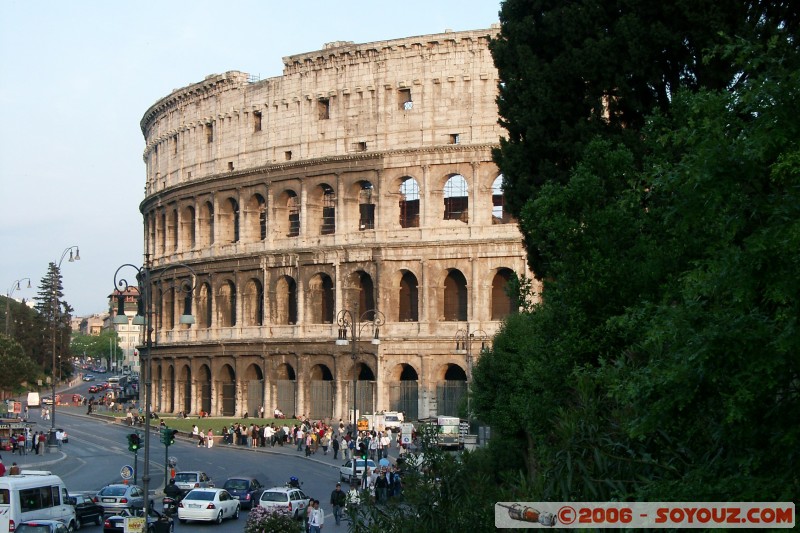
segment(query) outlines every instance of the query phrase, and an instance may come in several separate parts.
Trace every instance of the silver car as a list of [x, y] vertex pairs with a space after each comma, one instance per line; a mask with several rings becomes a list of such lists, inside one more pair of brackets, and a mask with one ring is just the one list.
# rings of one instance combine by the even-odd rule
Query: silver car
[[94, 496], [93, 501], [102, 507], [104, 516], [115, 515], [125, 512], [132, 512], [133, 508], [144, 508], [144, 492], [138, 485], [113, 484], [104, 487]]
[[213, 488], [214, 484], [210, 477], [205, 472], [199, 471], [178, 471], [174, 477], [175, 485], [185, 493], [196, 488]]

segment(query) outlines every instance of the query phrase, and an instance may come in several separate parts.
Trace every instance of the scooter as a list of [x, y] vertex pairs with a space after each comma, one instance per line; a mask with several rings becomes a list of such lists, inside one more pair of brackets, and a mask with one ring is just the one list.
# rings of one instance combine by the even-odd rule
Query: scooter
[[162, 513], [168, 516], [173, 516], [177, 514], [178, 505], [179, 499], [165, 496], [162, 501], [163, 508]]

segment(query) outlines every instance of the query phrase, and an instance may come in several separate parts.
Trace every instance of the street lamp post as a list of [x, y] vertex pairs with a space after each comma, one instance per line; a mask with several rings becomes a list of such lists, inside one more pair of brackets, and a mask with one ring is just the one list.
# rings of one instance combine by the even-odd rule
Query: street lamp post
[[57, 447], [56, 431], [55, 427], [57, 402], [56, 397], [57, 392], [56, 387], [57, 383], [56, 378], [56, 337], [55, 332], [57, 325], [57, 319], [59, 303], [58, 300], [58, 276], [63, 261], [69, 253], [69, 263], [80, 260], [79, 249], [77, 245], [67, 247], [63, 252], [60, 259], [57, 263], [53, 263], [55, 267], [52, 271], [51, 275], [52, 303], [52, 330], [51, 334], [52, 352], [52, 364], [51, 379], [52, 385], [51, 408], [51, 426], [48, 438], [48, 447], [49, 451], [54, 451]]
[[149, 253], [145, 253], [145, 263], [141, 268], [131, 264], [122, 264], [116, 271], [114, 277], [114, 286], [117, 291], [119, 310], [115, 321], [121, 317], [128, 323], [124, 311], [124, 304], [125, 296], [131, 286], [125, 278], [119, 277], [120, 272], [126, 268], [133, 268], [136, 272], [138, 295], [137, 300], [137, 314], [131, 322], [135, 325], [145, 325], [145, 350], [140, 352], [140, 369], [145, 389], [145, 422], [142, 488], [145, 495], [144, 504], [144, 515], [149, 516], [150, 499], [149, 494], [150, 472], [150, 431], [152, 395], [151, 386], [152, 373], [151, 362], [153, 326], [153, 315], [152, 286], [163, 278], [165, 273], [181, 268], [188, 270], [190, 274], [190, 280], [183, 279], [173, 285], [178, 291], [186, 293], [184, 313], [180, 318], [180, 323], [190, 325], [194, 323], [194, 318], [191, 314], [191, 296], [195, 288], [196, 272], [186, 264], [172, 264], [161, 271], [153, 278]]
[[[337, 316], [338, 330], [338, 337], [335, 344], [341, 346], [351, 345], [351, 357], [353, 365], [353, 429], [355, 433], [351, 438], [358, 434], [357, 427], [356, 402], [357, 396], [356, 392], [357, 382], [356, 362], [358, 354], [357, 344], [359, 343], [362, 331], [365, 326], [372, 324], [374, 331], [371, 343], [376, 346], [380, 344], [379, 329], [384, 323], [385, 316], [379, 311], [373, 309], [365, 311], [359, 315], [357, 302], [352, 311], [345, 309], [340, 311]], [[356, 470], [357, 460], [354, 453], [352, 458], [353, 466], [352, 480], [356, 479], [357, 474]], [[348, 341], [348, 329], [350, 338], [352, 342]], [[364, 470], [366, 474], [366, 464]]]
[[6, 305], [5, 328], [5, 333], [8, 337], [10, 334], [10, 303], [11, 297], [15, 291], [20, 290], [20, 286], [21, 282], [27, 280], [27, 288], [30, 289], [31, 287], [31, 282], [30, 278], [25, 277], [14, 281], [9, 289], [6, 294]]
[[471, 389], [473, 362], [472, 342], [477, 341], [481, 341], [481, 351], [484, 351], [488, 338], [486, 332], [480, 329], [471, 332], [468, 322], [465, 329], [460, 329], [456, 332], [455, 339], [456, 344], [455, 353], [466, 355], [467, 371], [467, 418], [470, 425], [472, 420], [471, 405]]

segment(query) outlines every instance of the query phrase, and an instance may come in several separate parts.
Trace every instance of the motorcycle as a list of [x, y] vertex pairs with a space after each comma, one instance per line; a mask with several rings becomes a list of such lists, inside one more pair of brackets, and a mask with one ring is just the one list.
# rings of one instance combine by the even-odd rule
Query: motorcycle
[[162, 501], [162, 513], [168, 516], [172, 516], [177, 515], [178, 505], [180, 498], [176, 498], [165, 496]]

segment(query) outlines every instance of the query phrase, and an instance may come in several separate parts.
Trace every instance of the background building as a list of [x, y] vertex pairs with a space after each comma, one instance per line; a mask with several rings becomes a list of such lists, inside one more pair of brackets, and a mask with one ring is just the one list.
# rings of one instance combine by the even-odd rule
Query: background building
[[[146, 245], [153, 269], [155, 309], [152, 367], [154, 410], [237, 416], [278, 407], [288, 414], [346, 419], [353, 403], [352, 380], [357, 377], [358, 411], [402, 410], [411, 418], [458, 413], [470, 371], [469, 355], [456, 348], [456, 337], [466, 329], [490, 336], [516, 307], [504, 290], [513, 272], [526, 274], [525, 254], [517, 226], [504, 210], [502, 179], [490, 156], [501, 135], [495, 101], [498, 79], [487, 44], [497, 28], [357, 44], [335, 41], [318, 51], [284, 58], [283, 76], [257, 81], [240, 72], [227, 72], [172, 92], [148, 109], [140, 123], [145, 138], [146, 196], [142, 204]], [[337, 346], [337, 313], [345, 308], [361, 314], [374, 309], [386, 316], [379, 346], [370, 343], [374, 330], [367, 322], [354, 365], [350, 347]], [[176, 287], [189, 278], [195, 287], [188, 302]], [[197, 322], [184, 326], [178, 319], [189, 304]]]

